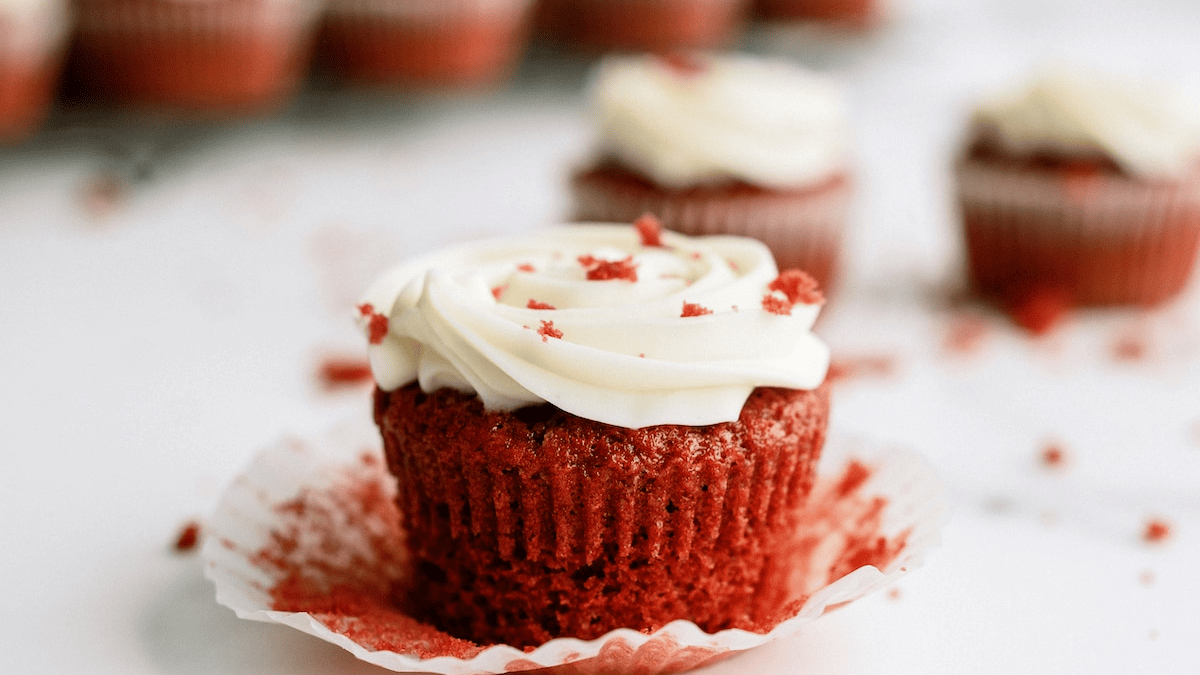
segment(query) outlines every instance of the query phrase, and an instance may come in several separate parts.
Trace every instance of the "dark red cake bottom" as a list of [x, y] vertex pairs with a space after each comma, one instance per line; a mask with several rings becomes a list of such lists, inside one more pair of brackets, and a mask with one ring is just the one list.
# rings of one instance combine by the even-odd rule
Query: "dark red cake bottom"
[[782, 619], [784, 608], [761, 597], [772, 590], [762, 584], [798, 523], [794, 522], [812, 485], [830, 411], [827, 387], [812, 391], [759, 388], [748, 400], [738, 421], [702, 427], [667, 425], [632, 430], [582, 419], [545, 405], [511, 412], [486, 412], [476, 397], [444, 389], [429, 395], [412, 386], [376, 394], [375, 418], [382, 434], [388, 466], [399, 484], [398, 504], [412, 559], [411, 582], [398, 591], [398, 600], [410, 611], [450, 634], [482, 644], [501, 642], [525, 648], [565, 635], [589, 640], [620, 626], [649, 631], [675, 619], [688, 619], [709, 632], [735, 627], [761, 631]]

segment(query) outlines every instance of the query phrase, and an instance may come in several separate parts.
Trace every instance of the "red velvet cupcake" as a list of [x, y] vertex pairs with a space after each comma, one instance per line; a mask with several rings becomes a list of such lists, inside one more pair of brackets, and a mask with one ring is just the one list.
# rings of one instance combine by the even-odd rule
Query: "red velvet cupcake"
[[692, 55], [688, 56], [610, 58], [599, 68], [591, 91], [600, 134], [598, 159], [572, 176], [573, 218], [583, 221], [630, 220], [647, 211], [661, 218], [667, 228], [692, 235], [732, 234], [760, 239], [770, 247], [781, 268], [801, 268], [826, 287], [835, 277], [854, 184], [849, 166], [849, 137], [840, 89], [829, 81], [786, 62], [761, 60], [739, 55]]
[[758, 16], [767, 21], [791, 21], [820, 22], [860, 28], [871, 26], [879, 20], [883, 12], [884, 0], [755, 0], [755, 9]]
[[747, 0], [547, 0], [548, 7], [543, 10], [543, 28], [576, 49], [603, 51], [613, 50], [662, 52], [681, 49], [708, 49], [720, 47], [734, 41], [741, 27], [747, 5]]
[[966, 149], [955, 170], [971, 282], [980, 293], [1012, 306], [1050, 296], [1067, 305], [1156, 305], [1178, 294], [1189, 280], [1200, 243], [1200, 107], [1146, 83], [1124, 81], [1083, 71], [1047, 70], [1026, 90], [1006, 94], [982, 105], [976, 113]]
[[36, 129], [43, 121], [50, 107], [56, 89], [65, 39], [68, 34], [67, 8], [62, 2], [35, 0], [18, 0], [0, 3], [0, 140], [9, 140], [21, 137]]
[[390, 470], [395, 475], [415, 582], [399, 591], [399, 601], [452, 635], [478, 642], [533, 646], [555, 637], [595, 638], [620, 626], [648, 632], [679, 618], [711, 631], [734, 627], [765, 632], [781, 619], [784, 609], [757, 600], [778, 591], [763, 583], [775, 557], [789, 541], [824, 442], [830, 404], [823, 382], [829, 351], [808, 331], [822, 300], [811, 278], [799, 272], [777, 273], [767, 249], [753, 240], [730, 237], [694, 239], [660, 231], [651, 218], [636, 227], [585, 225], [555, 228], [520, 238], [470, 244], [399, 267], [378, 282], [360, 308], [377, 385], [375, 412]]
[[320, 6], [313, 0], [76, 0], [78, 19], [71, 68], [85, 93], [104, 100], [201, 112], [233, 112], [271, 108], [285, 101], [299, 86], [307, 70], [313, 30]]
[[484, 86], [501, 81], [514, 71], [525, 45], [531, 8], [531, 0], [445, 0], [437, 3], [424, 0], [331, 0], [326, 12], [321, 39], [321, 54], [342, 78], [375, 84], [461, 87]]

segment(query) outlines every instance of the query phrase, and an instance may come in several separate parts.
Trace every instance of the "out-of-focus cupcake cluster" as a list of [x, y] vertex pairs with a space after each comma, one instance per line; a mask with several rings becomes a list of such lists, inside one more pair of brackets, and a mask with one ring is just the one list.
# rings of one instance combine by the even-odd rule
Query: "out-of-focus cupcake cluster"
[[781, 9], [778, 2], [739, 0], [0, 0], [0, 139], [22, 138], [42, 126], [57, 97], [72, 106], [139, 107], [176, 114], [225, 116], [269, 111], [288, 102], [313, 71], [328, 72], [338, 84], [425, 89], [489, 88], [501, 85], [514, 73], [533, 39], [581, 53], [717, 48], [737, 42], [749, 21], [812, 20], [866, 25], [879, 10], [874, 1], [832, 11], [829, 0], [791, 0]]

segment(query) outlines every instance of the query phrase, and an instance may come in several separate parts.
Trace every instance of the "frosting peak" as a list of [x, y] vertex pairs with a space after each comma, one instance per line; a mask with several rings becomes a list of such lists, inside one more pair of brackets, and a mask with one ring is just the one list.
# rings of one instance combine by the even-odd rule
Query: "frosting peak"
[[1200, 157], [1200, 104], [1158, 83], [1107, 76], [1084, 69], [1061, 66], [1044, 70], [1022, 89], [1005, 92], [984, 102], [975, 111], [974, 122], [982, 130], [991, 132], [1005, 148], [1020, 154], [1043, 150], [1083, 154], [1102, 152], [1131, 174], [1149, 177], [1168, 177], [1184, 174]]
[[841, 89], [829, 80], [790, 63], [736, 55], [697, 54], [680, 57], [640, 56], [607, 58], [598, 69], [591, 86], [593, 106], [600, 129], [601, 151], [667, 188], [735, 180], [770, 188], [793, 188], [821, 181], [846, 166], [849, 138]]
[[809, 331], [821, 304], [817, 293], [796, 292], [795, 277], [779, 274], [766, 247], [755, 240], [736, 237], [693, 238], [661, 232], [661, 246], [649, 246], [633, 226], [571, 225], [538, 231], [528, 235], [466, 244], [412, 261], [387, 272], [364, 296], [360, 322], [370, 340], [369, 355], [376, 383], [387, 391], [417, 380], [425, 392], [444, 387], [476, 392], [488, 409], [508, 410], [546, 402], [584, 418], [631, 428], [662, 424], [703, 425], [736, 420], [746, 398], [758, 385], [810, 389], [823, 382], [829, 359], [828, 348]]

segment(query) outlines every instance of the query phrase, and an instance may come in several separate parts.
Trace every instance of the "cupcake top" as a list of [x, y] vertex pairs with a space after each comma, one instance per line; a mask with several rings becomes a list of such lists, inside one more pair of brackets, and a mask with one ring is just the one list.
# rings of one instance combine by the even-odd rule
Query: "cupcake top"
[[1065, 155], [1105, 155], [1130, 174], [1145, 177], [1170, 177], [1186, 173], [1200, 158], [1200, 106], [1177, 91], [1153, 82], [1114, 77], [1078, 68], [1057, 67], [1044, 70], [1022, 88], [1004, 92], [985, 101], [974, 111], [973, 120], [976, 131], [995, 141], [1006, 151], [1018, 155], [1046, 152]]
[[846, 167], [850, 142], [841, 88], [831, 81], [788, 62], [737, 55], [699, 54], [695, 55], [611, 57], [601, 62], [591, 85], [591, 96], [600, 131], [600, 149], [605, 155], [665, 187], [678, 188], [737, 180], [762, 187], [788, 189], [818, 182]]
[[798, 271], [779, 273], [767, 248], [757, 240], [728, 236], [692, 238], [660, 230], [654, 218], [645, 216], [635, 225], [570, 225], [541, 230], [525, 235], [460, 245], [395, 267], [374, 284], [359, 307], [360, 323], [369, 340], [369, 358], [378, 387], [389, 391], [417, 380], [426, 393], [442, 387], [477, 393], [488, 410], [509, 410], [547, 402], [576, 416], [629, 428], [663, 424], [704, 425], [736, 420], [747, 397], [758, 386], [814, 389], [825, 379], [829, 350], [810, 330], [823, 301], [811, 278]]

